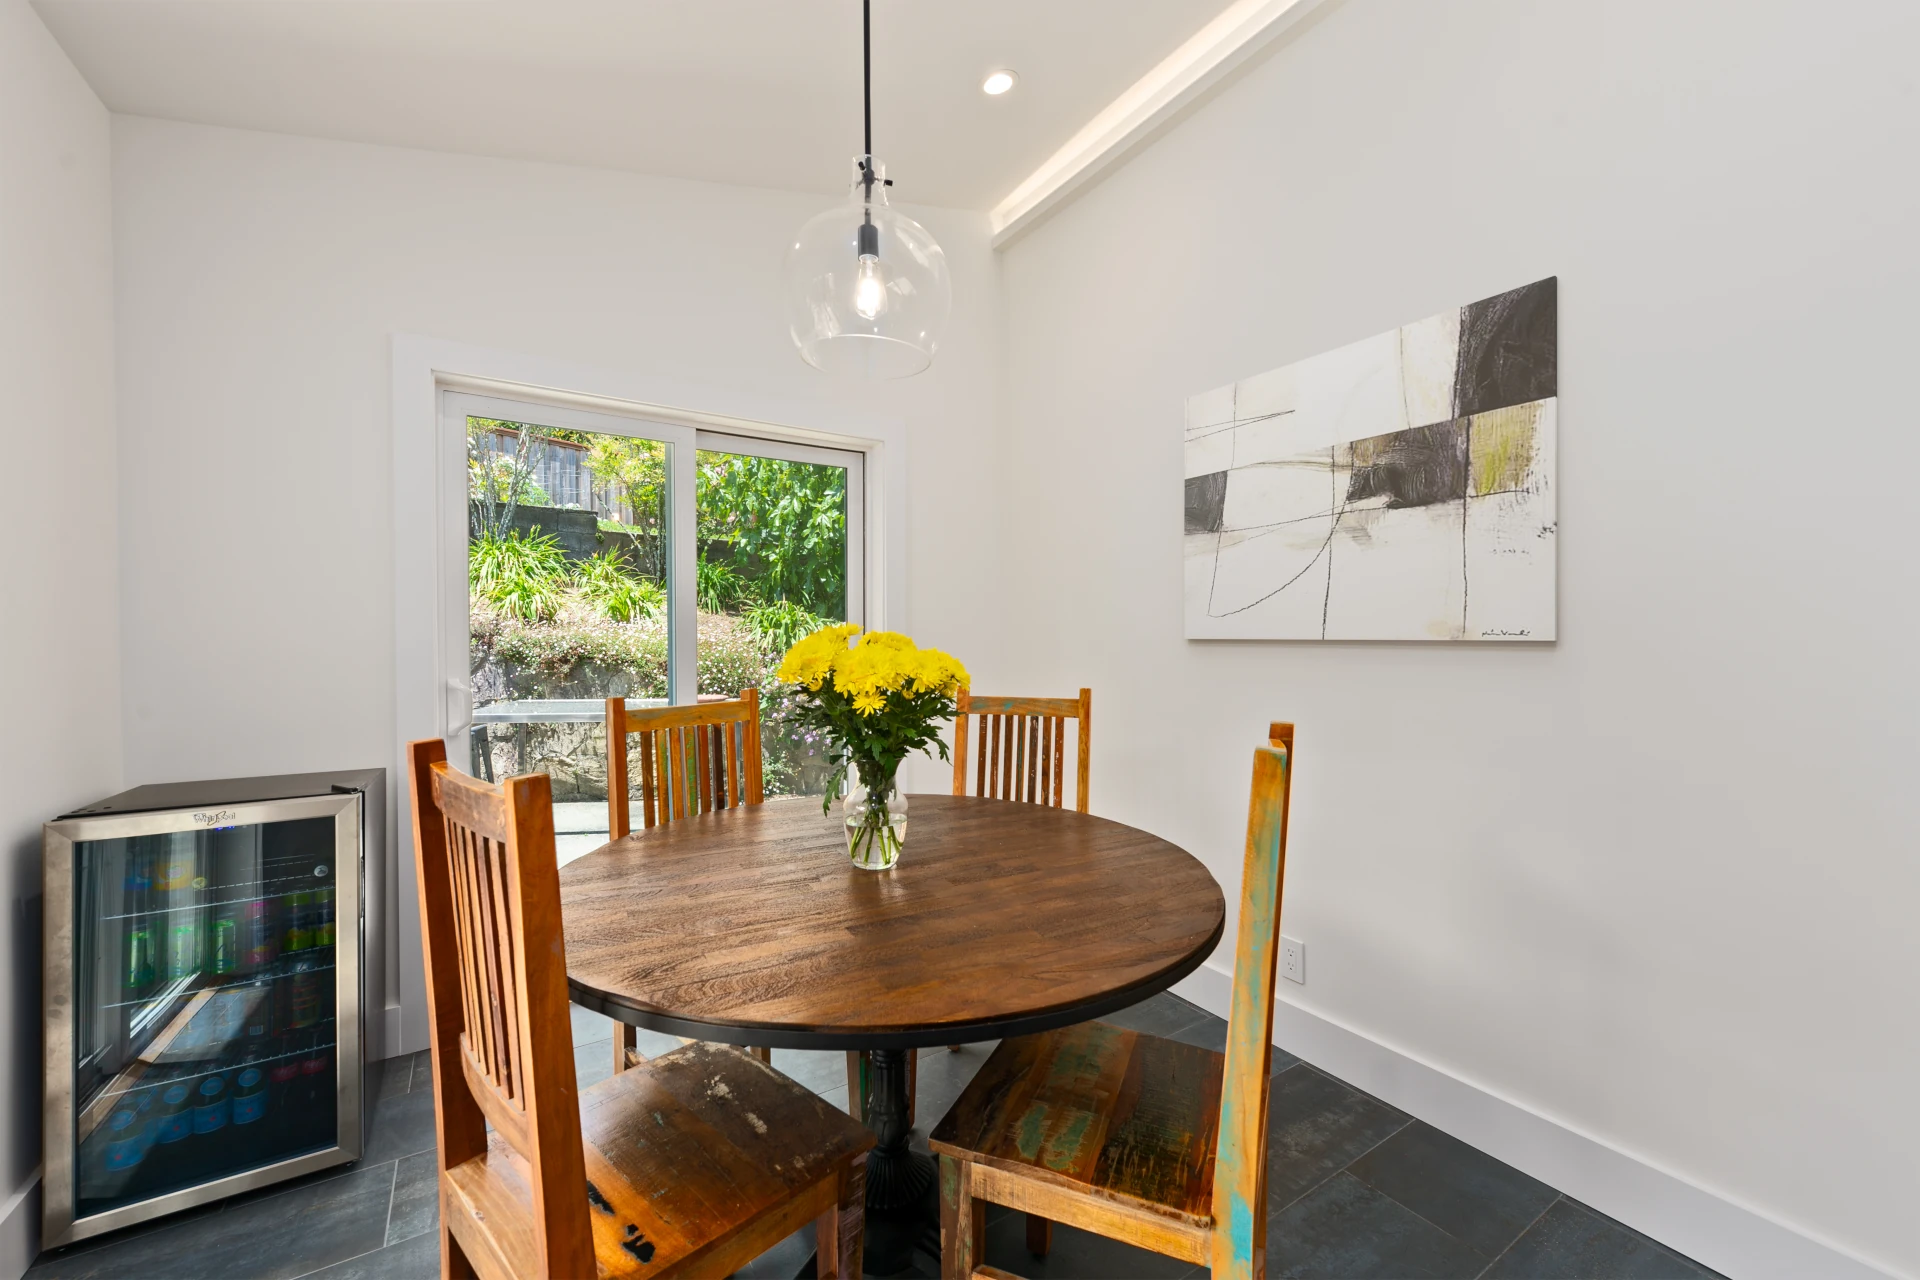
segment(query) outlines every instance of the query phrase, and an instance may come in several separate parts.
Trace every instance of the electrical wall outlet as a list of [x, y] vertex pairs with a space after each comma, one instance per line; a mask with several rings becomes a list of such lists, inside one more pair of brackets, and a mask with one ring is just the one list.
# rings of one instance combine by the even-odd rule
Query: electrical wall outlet
[[1280, 966], [1282, 975], [1293, 982], [1304, 984], [1306, 980], [1305, 965], [1305, 944], [1296, 939], [1283, 936], [1280, 939]]

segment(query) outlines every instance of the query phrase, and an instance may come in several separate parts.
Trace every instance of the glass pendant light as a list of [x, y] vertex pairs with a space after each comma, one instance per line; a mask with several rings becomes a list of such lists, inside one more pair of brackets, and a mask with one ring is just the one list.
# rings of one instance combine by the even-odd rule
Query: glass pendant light
[[889, 180], [872, 155], [870, 0], [863, 0], [863, 42], [866, 113], [865, 151], [856, 160], [849, 201], [808, 221], [787, 249], [786, 268], [791, 333], [804, 359], [819, 369], [881, 379], [908, 377], [929, 368], [950, 311], [951, 285], [944, 253], [925, 227], [888, 206]]

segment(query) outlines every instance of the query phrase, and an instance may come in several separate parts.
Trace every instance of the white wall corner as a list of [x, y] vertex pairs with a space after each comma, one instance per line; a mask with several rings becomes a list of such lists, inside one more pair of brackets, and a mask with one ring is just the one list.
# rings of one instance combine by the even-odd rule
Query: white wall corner
[[[1302, 1060], [1507, 1163], [1571, 1197], [1720, 1272], [1746, 1280], [1884, 1280], [1901, 1275], [1751, 1207], [1740, 1204], [1321, 1015], [1277, 998], [1274, 1007], [1274, 1043]], [[1173, 992], [1223, 1018], [1231, 1006], [1232, 972], [1211, 960], [1172, 988]]]

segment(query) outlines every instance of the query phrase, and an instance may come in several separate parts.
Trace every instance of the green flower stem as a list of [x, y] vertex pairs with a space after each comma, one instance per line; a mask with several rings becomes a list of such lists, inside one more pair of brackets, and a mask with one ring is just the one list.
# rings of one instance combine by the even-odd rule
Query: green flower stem
[[884, 865], [897, 860], [902, 843], [894, 831], [889, 815], [877, 821], [870, 812], [861, 824], [853, 830], [850, 851], [855, 861], [864, 866]]

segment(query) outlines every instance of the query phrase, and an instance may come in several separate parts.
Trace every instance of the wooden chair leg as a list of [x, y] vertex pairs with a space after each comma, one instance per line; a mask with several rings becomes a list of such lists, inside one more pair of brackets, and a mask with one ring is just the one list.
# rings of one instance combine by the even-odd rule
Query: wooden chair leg
[[638, 1063], [636, 1027], [625, 1023], [615, 1022], [612, 1048], [613, 1056], [613, 1072], [618, 1075]]
[[771, 1066], [772, 1064], [771, 1047], [748, 1046], [745, 1051], [748, 1055], [765, 1064]]
[[1053, 1224], [1051, 1220], [1029, 1212], [1026, 1216], [1025, 1228], [1027, 1248], [1032, 1255], [1043, 1258], [1049, 1254], [1051, 1248]]
[[441, 1240], [442, 1280], [477, 1280], [477, 1273], [453, 1235], [449, 1226], [443, 1218], [439, 1231]]
[[837, 1202], [835, 1207], [821, 1214], [816, 1221], [816, 1275], [822, 1280], [861, 1280], [863, 1273], [864, 1204], [866, 1155], [862, 1153], [837, 1172]]
[[976, 1267], [985, 1261], [985, 1202], [975, 1199], [970, 1192], [970, 1164], [942, 1154], [939, 1160], [942, 1225], [942, 1280], [970, 1280]]
[[865, 1123], [866, 1113], [865, 1056], [861, 1051], [851, 1050], [846, 1053], [848, 1088], [848, 1112], [854, 1119]]

